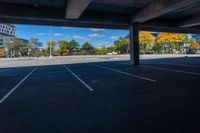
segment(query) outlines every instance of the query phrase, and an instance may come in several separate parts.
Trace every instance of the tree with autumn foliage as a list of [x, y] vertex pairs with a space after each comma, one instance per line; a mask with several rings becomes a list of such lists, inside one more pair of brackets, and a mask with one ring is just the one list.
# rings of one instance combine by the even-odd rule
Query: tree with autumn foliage
[[194, 52], [198, 50], [200, 50], [200, 45], [197, 41], [196, 39], [191, 39], [188, 45], [189, 46], [188, 50], [190, 51], [194, 51]]
[[[190, 35], [185, 34], [167, 33], [162, 33], [164, 32], [159, 33], [153, 32], [155, 33], [145, 31], [141, 31], [139, 35], [139, 39], [140, 49], [141, 53], [147, 54], [152, 53], [152, 54], [157, 53], [157, 54], [170, 53], [194, 53], [198, 50], [200, 50], [200, 46], [198, 42]], [[51, 42], [54, 55], [68, 55], [89, 54], [93, 54], [100, 55], [109, 53], [116, 52], [119, 54], [128, 54], [130, 51], [130, 41], [128, 36], [124, 37], [120, 37], [115, 41], [114, 42], [112, 46], [105, 46], [98, 48], [93, 47], [92, 44], [91, 44], [87, 42], [83, 44], [80, 44], [74, 40], [69, 41], [63, 40], [58, 41], [54, 42], [55, 41]], [[48, 53], [49, 49], [49, 44], [46, 50], [44, 50]], [[46, 54], [44, 54], [48, 56], [50, 54]]]
[[5, 53], [3, 48], [0, 48], [0, 57], [6, 56], [5, 55]]
[[142, 31], [141, 33], [140, 31], [139, 38], [140, 49], [142, 53], [144, 53], [149, 52], [153, 50], [153, 46], [155, 43], [155, 39], [156, 41], [155, 36], [152, 35], [151, 32], [146, 32]]
[[183, 50], [184, 44], [187, 38], [187, 35], [186, 34], [170, 33], [164, 33], [162, 32], [158, 34], [157, 38], [156, 45], [159, 45], [160, 50], [164, 50], [167, 53], [172, 53], [175, 51], [173, 50], [181, 51]]

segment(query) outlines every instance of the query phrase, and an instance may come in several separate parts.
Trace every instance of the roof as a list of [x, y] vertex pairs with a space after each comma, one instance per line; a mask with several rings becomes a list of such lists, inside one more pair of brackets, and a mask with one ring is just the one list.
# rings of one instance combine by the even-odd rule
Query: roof
[[7, 23], [37, 24], [44, 25], [58, 25], [67, 26], [86, 27], [105, 28], [128, 29], [131, 23], [139, 23], [141, 30], [149, 30], [162, 31], [177, 32], [200, 33], [200, 0], [0, 0], [0, 22]]

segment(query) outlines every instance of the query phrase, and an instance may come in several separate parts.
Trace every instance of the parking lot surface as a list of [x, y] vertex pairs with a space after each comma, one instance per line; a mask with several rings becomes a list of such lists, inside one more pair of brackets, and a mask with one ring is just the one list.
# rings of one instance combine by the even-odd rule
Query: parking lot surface
[[144, 56], [139, 67], [130, 65], [129, 56], [76, 56], [70, 57], [36, 58], [6, 59], [0, 59], [0, 133], [94, 133], [156, 133], [181, 133], [186, 132], [199, 133], [200, 129], [199, 125], [200, 111], [200, 107], [199, 103], [200, 99], [200, 56], [187, 57], [183, 56]]

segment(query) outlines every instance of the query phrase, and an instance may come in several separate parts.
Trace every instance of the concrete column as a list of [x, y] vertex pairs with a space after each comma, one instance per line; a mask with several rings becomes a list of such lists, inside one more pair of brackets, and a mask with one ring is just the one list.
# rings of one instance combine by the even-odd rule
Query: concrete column
[[130, 36], [130, 56], [131, 64], [134, 65], [138, 65], [140, 64], [140, 60], [139, 55], [140, 54], [139, 49], [139, 25], [138, 23], [134, 23], [130, 25], [130, 31], [129, 29], [130, 33], [129, 32]]

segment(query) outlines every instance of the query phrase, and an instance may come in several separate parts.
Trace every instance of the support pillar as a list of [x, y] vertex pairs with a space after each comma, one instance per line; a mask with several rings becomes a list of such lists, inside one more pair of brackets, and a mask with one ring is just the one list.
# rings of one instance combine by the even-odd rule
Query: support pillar
[[140, 55], [139, 44], [139, 23], [132, 23], [130, 26], [129, 35], [130, 33], [130, 60], [132, 65], [138, 65], [140, 64], [140, 60], [139, 53]]

